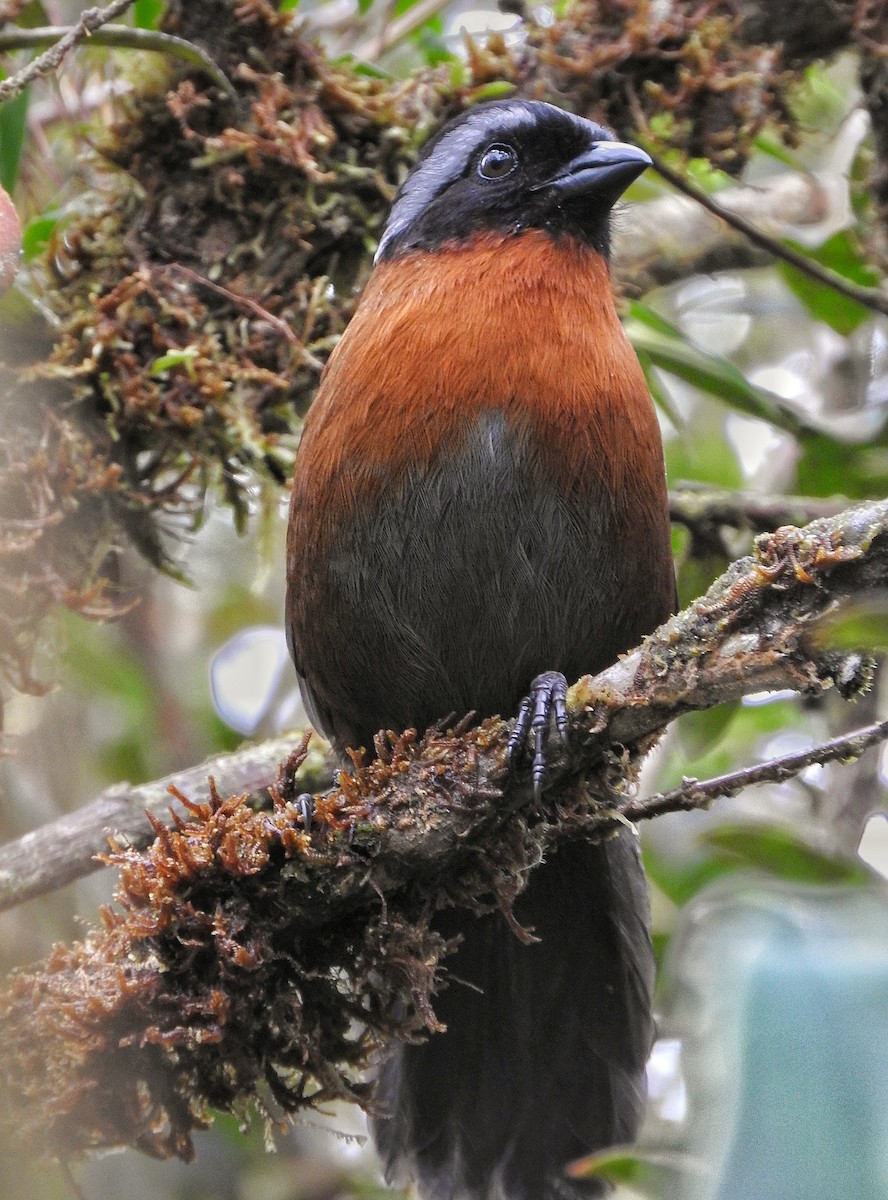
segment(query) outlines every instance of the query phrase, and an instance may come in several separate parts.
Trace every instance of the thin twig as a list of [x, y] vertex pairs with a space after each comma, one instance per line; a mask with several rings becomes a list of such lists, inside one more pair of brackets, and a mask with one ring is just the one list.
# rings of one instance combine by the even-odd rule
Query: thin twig
[[658, 793], [643, 799], [630, 802], [620, 808], [621, 815], [632, 821], [646, 820], [668, 813], [706, 808], [716, 799], [735, 795], [748, 786], [761, 783], [780, 783], [799, 774], [811, 766], [822, 765], [839, 760], [846, 762], [860, 757], [864, 751], [888, 738], [888, 719], [812, 747], [808, 750], [789, 754], [703, 781], [691, 778], [685, 778], [680, 786], [667, 793]]
[[[773, 264], [772, 256], [689, 197], [671, 189], [658, 198], [624, 207], [612, 231], [613, 266], [617, 280], [629, 295], [642, 295], [656, 288], [696, 275], [748, 269]], [[810, 237], [812, 233], [824, 240], [844, 224], [844, 197], [837, 182], [795, 172], [788, 172], [757, 183], [727, 187], [717, 193], [720, 207], [754, 222], [762, 232], [775, 239]]]
[[873, 311], [888, 315], [888, 295], [881, 289], [864, 287], [853, 283], [768, 235], [741, 216], [722, 207], [715, 198], [693, 184], [681, 174], [670, 167], [659, 157], [652, 155], [654, 169], [674, 187], [694, 200], [710, 212], [773, 256], [784, 261], [805, 274], [859, 304]]
[[100, 28], [108, 24], [130, 7], [135, 0], [113, 0], [104, 9], [94, 8], [84, 10], [77, 24], [71, 27], [45, 52], [34, 59], [24, 68], [0, 83], [0, 103], [10, 100], [22, 92], [33, 80], [58, 68], [69, 51], [75, 46], [89, 38]]
[[720, 489], [692, 484], [681, 484], [669, 490], [670, 520], [694, 530], [716, 527], [725, 527], [763, 532], [785, 525], [798, 525], [822, 518], [835, 516], [849, 505], [845, 497], [824, 498], [797, 496], [771, 495], [749, 491]]
[[310, 353], [287, 322], [271, 313], [253, 298], [236, 293], [188, 267], [179, 263], [172, 263], [162, 267], [156, 267], [152, 269], [173, 271], [199, 286], [205, 287], [226, 299], [234, 305], [253, 313], [260, 320], [270, 325], [288, 341], [299, 348], [303, 361], [310, 367], [320, 372], [323, 368], [323, 363]]
[[357, 46], [353, 51], [355, 58], [373, 62], [428, 21], [448, 4], [448, 0], [420, 0], [400, 17], [389, 24], [381, 31]]
[[[234, 102], [239, 99], [234, 86], [219, 66], [203, 49], [184, 39], [160, 31], [117, 25], [107, 25], [90, 35], [90, 43], [102, 46], [160, 53], [177, 58], [201, 70]], [[71, 34], [76, 27], [50, 26], [13, 30], [0, 34], [0, 52], [47, 46], [55, 47], [62, 38]]]

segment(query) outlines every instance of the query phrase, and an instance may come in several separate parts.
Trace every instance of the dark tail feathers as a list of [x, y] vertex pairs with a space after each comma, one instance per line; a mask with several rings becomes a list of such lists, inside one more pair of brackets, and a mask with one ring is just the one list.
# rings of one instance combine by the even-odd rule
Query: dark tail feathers
[[536, 870], [516, 906], [516, 917], [541, 940], [530, 946], [520, 943], [498, 913], [477, 919], [464, 912], [443, 913], [441, 932], [464, 937], [459, 950], [447, 963], [454, 979], [437, 1000], [436, 1011], [448, 1030], [419, 1046], [399, 1046], [381, 1069], [377, 1091], [381, 1109], [390, 1115], [374, 1122], [373, 1133], [390, 1182], [418, 1181], [423, 1200], [588, 1200], [605, 1192], [600, 1184], [571, 1182], [563, 1174], [565, 1164], [585, 1153], [634, 1139], [643, 1107], [645, 1064], [652, 1038], [651, 1000], [653, 968], [647, 888], [633, 832], [625, 830], [601, 843], [567, 846]]

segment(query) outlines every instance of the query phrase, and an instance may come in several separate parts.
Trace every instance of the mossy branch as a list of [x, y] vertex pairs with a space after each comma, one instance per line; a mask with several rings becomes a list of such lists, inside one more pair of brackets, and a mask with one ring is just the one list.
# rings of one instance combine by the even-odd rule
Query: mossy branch
[[[266, 809], [252, 807], [242, 795], [223, 799], [213, 786], [204, 805], [180, 796], [186, 813], [145, 852], [121, 849], [111, 857], [121, 871], [115, 910], [79, 944], [56, 949], [41, 967], [16, 974], [0, 1000], [0, 1064], [7, 1082], [0, 1099], [0, 1127], [33, 1150], [65, 1158], [106, 1146], [133, 1145], [156, 1155], [191, 1156], [191, 1133], [209, 1122], [212, 1109], [241, 1111], [250, 1100], [271, 1116], [341, 1097], [370, 1102], [362, 1071], [369, 1058], [392, 1033], [414, 1038], [437, 1028], [432, 1004], [447, 947], [430, 923], [436, 909], [452, 904], [511, 915], [511, 903], [532, 868], [555, 843], [571, 837], [603, 835], [628, 812], [644, 817], [630, 785], [640, 754], [675, 716], [771, 687], [818, 693], [832, 686], [851, 697], [869, 684], [865, 656], [834, 651], [824, 636], [824, 622], [847, 601], [888, 586], [888, 501], [863, 504], [800, 529], [786, 527], [757, 539], [754, 555], [736, 562], [701, 598], [601, 675], [581, 679], [569, 690], [570, 746], [556, 759], [540, 803], [526, 772], [510, 770], [505, 757], [509, 723], [495, 717], [474, 728], [379, 737], [376, 761], [339, 774], [336, 787], [306, 807], [296, 778], [306, 746], [284, 762]], [[822, 757], [848, 757], [885, 734], [885, 726], [823, 751]], [[773, 765], [778, 779], [791, 768], [782, 760]]]
[[[275, 780], [278, 764], [298, 746], [302, 735], [297, 733], [220, 755], [200, 765], [142, 785], [120, 783], [110, 787], [89, 804], [0, 847], [0, 911], [60, 888], [96, 870], [111, 833], [135, 848], [145, 847], [154, 835], [147, 814], [155, 819], [168, 820], [171, 792], [183, 792], [196, 802], [205, 803], [209, 797], [208, 778], [214, 778], [223, 794], [260, 792]], [[670, 491], [671, 520], [688, 528], [700, 545], [717, 545], [722, 552], [721, 531], [732, 528], [759, 532], [781, 525], [839, 514], [848, 501], [727, 491], [715, 488], [684, 485]], [[300, 771], [300, 788], [315, 790], [330, 773], [330, 759], [316, 747]]]

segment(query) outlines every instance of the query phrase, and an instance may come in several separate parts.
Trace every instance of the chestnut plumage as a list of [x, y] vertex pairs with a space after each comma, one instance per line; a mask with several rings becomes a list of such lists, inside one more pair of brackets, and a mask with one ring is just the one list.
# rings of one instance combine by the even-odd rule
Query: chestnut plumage
[[[396, 199], [362, 300], [324, 373], [297, 455], [288, 538], [286, 629], [311, 718], [339, 748], [369, 746], [379, 728], [425, 728], [450, 713], [512, 714], [538, 675], [556, 670], [570, 678], [603, 668], [670, 614], [675, 596], [661, 440], [644, 377], [615, 312], [608, 269], [609, 215], [616, 198], [650, 160], [599, 126], [539, 102], [503, 101], [475, 108], [431, 139]], [[416, 1179], [426, 1200], [550, 1200], [599, 1194], [598, 1184], [568, 1182], [562, 1168], [572, 1157], [634, 1137], [642, 1105], [653, 971], [646, 888], [633, 835], [563, 849], [535, 871], [515, 910], [540, 941], [524, 946], [500, 917], [444, 913], [442, 931], [463, 938], [435, 1010], [448, 1029], [422, 1045], [397, 1047], [380, 1072], [374, 1135], [390, 1180]]]

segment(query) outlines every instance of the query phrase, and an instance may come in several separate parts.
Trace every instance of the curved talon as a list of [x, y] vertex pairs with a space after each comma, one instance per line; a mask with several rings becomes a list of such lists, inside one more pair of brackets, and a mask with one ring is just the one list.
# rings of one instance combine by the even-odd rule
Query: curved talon
[[539, 799], [547, 768], [546, 755], [550, 729], [553, 719], [561, 742], [566, 744], [568, 728], [568, 717], [566, 704], [567, 682], [563, 674], [553, 671], [541, 673], [533, 680], [528, 695], [522, 700], [513, 730], [507, 744], [507, 756], [513, 760], [532, 736], [532, 774], [535, 798]]
[[305, 833], [310, 833], [312, 826], [314, 810], [314, 803], [312, 794], [305, 792], [300, 794], [296, 798], [296, 803], [299, 808]]

